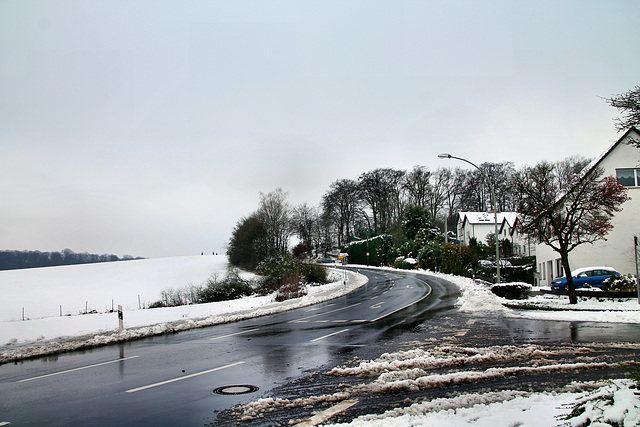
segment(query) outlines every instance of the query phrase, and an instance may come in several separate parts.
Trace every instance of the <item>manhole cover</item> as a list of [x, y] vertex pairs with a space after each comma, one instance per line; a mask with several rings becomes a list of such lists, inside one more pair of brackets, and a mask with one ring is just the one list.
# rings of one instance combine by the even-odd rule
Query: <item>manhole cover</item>
[[259, 388], [255, 386], [251, 385], [228, 385], [230, 386], [225, 386], [214, 389], [213, 392], [220, 395], [234, 395], [250, 393], [257, 391]]

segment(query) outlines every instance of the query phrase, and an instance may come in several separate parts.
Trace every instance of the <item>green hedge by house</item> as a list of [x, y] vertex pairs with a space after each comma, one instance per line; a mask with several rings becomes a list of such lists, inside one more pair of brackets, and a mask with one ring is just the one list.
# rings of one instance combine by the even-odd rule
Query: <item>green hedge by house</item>
[[[357, 264], [377, 266], [389, 262], [385, 259], [387, 252], [391, 249], [390, 236], [378, 236], [365, 240], [352, 242], [347, 245], [345, 249], [348, 254], [348, 262], [351, 264]], [[366, 256], [368, 252], [370, 256]]]

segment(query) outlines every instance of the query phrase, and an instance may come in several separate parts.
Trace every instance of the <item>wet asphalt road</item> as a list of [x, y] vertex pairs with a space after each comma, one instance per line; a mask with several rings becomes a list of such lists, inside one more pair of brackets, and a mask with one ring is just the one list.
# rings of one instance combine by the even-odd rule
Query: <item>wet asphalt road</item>
[[[262, 412], [256, 417], [240, 421], [247, 413], [242, 406], [219, 413], [216, 425], [269, 426], [285, 426], [297, 421], [309, 420], [314, 415], [329, 411], [344, 402], [353, 405], [331, 417], [330, 422], [348, 422], [361, 415], [379, 414], [416, 403], [422, 403], [472, 393], [488, 394], [505, 391], [539, 392], [562, 391], [572, 387], [572, 383], [627, 377], [630, 372], [617, 364], [636, 363], [636, 373], [640, 368], [640, 325], [610, 323], [542, 321], [463, 313], [452, 307], [457, 295], [440, 279], [423, 277], [440, 293], [428, 310], [421, 312], [410, 321], [394, 323], [389, 318], [389, 326], [372, 345], [352, 349], [346, 356], [350, 357], [339, 366], [351, 367], [358, 366], [360, 362], [373, 360], [385, 353], [419, 349], [436, 354], [443, 352], [458, 356], [484, 352], [503, 351], [507, 355], [501, 360], [427, 368], [427, 375], [454, 375], [504, 369], [514, 369], [513, 374], [430, 387], [414, 391], [371, 392], [369, 386], [376, 383], [377, 374], [357, 376], [327, 375], [328, 371], [336, 365], [273, 389], [266, 396], [291, 401], [287, 407]], [[345, 394], [341, 399], [312, 402], [316, 396], [331, 396], [336, 394]], [[523, 356], [518, 350], [535, 347], [533, 354]], [[545, 371], [545, 365], [566, 367], [559, 370]], [[571, 367], [585, 362], [585, 367]]]
[[[453, 307], [457, 294], [455, 287], [441, 279], [408, 273], [405, 278], [396, 273], [369, 270], [370, 283], [347, 296], [318, 305], [275, 315], [86, 351], [66, 354], [0, 366], [0, 425], [6, 421], [14, 425], [237, 425], [287, 425], [290, 419], [304, 419], [313, 408], [272, 414], [272, 418], [240, 423], [237, 413], [228, 408], [266, 396], [287, 396], [292, 398], [314, 393], [331, 391], [341, 380], [315, 374], [357, 358], [368, 359], [424, 340], [456, 340], [467, 345], [517, 345], [536, 343], [553, 346], [563, 343], [574, 345], [591, 342], [640, 342], [640, 329], [635, 325], [611, 325], [474, 317], [460, 313]], [[340, 416], [347, 420], [359, 414], [380, 411], [398, 404], [395, 398], [372, 399], [365, 400]], [[239, 395], [218, 395], [213, 390], [230, 385], [249, 385], [257, 387], [257, 391]]]
[[438, 297], [430, 285], [415, 277], [404, 278], [388, 272], [370, 272], [371, 283], [344, 297], [310, 307], [240, 322], [145, 339], [119, 345], [25, 361], [0, 366], [0, 425], [4, 422], [19, 425], [200, 425], [216, 421], [216, 412], [252, 398], [248, 395], [217, 395], [212, 390], [229, 385], [251, 385], [260, 389], [255, 393], [263, 393], [292, 379], [306, 375], [322, 367], [342, 361], [350, 351], [380, 340], [387, 330], [405, 322], [428, 308]]

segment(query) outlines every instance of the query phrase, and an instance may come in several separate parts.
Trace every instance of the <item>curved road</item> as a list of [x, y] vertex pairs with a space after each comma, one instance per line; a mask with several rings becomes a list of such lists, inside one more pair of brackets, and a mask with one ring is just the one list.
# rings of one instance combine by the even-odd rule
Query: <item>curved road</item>
[[[256, 399], [259, 394], [285, 382], [316, 371], [323, 366], [337, 364], [347, 359], [352, 350], [393, 336], [424, 321], [439, 310], [450, 308], [456, 292], [447, 282], [432, 281], [428, 284], [416, 275], [401, 275], [391, 272], [362, 270], [370, 279], [368, 284], [346, 296], [324, 303], [275, 315], [153, 338], [81, 352], [71, 353], [0, 366], [0, 425], [70, 425], [200, 425], [215, 422], [216, 413], [244, 401]], [[260, 389], [256, 394], [214, 394], [215, 389], [232, 385], [251, 385]], [[245, 391], [244, 387], [227, 391]]]

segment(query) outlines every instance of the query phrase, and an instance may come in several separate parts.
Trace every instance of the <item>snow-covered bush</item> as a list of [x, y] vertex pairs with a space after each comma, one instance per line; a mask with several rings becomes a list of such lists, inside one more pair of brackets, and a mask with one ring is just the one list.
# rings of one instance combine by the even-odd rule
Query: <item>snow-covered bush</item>
[[613, 380], [610, 385], [599, 389], [579, 400], [573, 407], [571, 413], [566, 416], [565, 420], [569, 421], [568, 425], [573, 427], [600, 426], [636, 426], [640, 425], [640, 400], [635, 393], [637, 390], [634, 385], [625, 380]]
[[528, 298], [531, 287], [530, 285], [522, 283], [509, 283], [507, 284], [498, 284], [491, 287], [491, 292], [496, 295], [503, 298], [510, 299], [515, 299], [519, 300]]
[[256, 285], [250, 281], [242, 279], [238, 270], [234, 268], [230, 268], [224, 277], [220, 278], [217, 274], [213, 274], [201, 285], [192, 285], [182, 288], [168, 288], [161, 291], [161, 300], [150, 303], [149, 308], [170, 307], [186, 305], [232, 300], [247, 296], [253, 295], [255, 292]]
[[417, 260], [415, 258], [407, 257], [397, 257], [394, 263], [394, 268], [403, 269], [415, 269], [417, 264]]
[[634, 275], [629, 274], [625, 275], [617, 275], [605, 280], [602, 289], [605, 291], [613, 291], [632, 292], [636, 290], [636, 279]]
[[255, 293], [254, 287], [249, 281], [241, 279], [236, 269], [230, 269], [224, 279], [220, 280], [217, 276], [213, 275], [209, 278], [203, 287], [198, 291], [197, 303], [204, 303], [233, 300], [241, 298], [245, 296], [249, 296]]
[[290, 256], [283, 256], [268, 259], [258, 265], [257, 271], [260, 276], [259, 292], [264, 295], [277, 291], [282, 291], [283, 301], [289, 295], [299, 296], [299, 289], [301, 284], [324, 284], [328, 282], [327, 275], [327, 270], [321, 266], [316, 264], [304, 262]]

